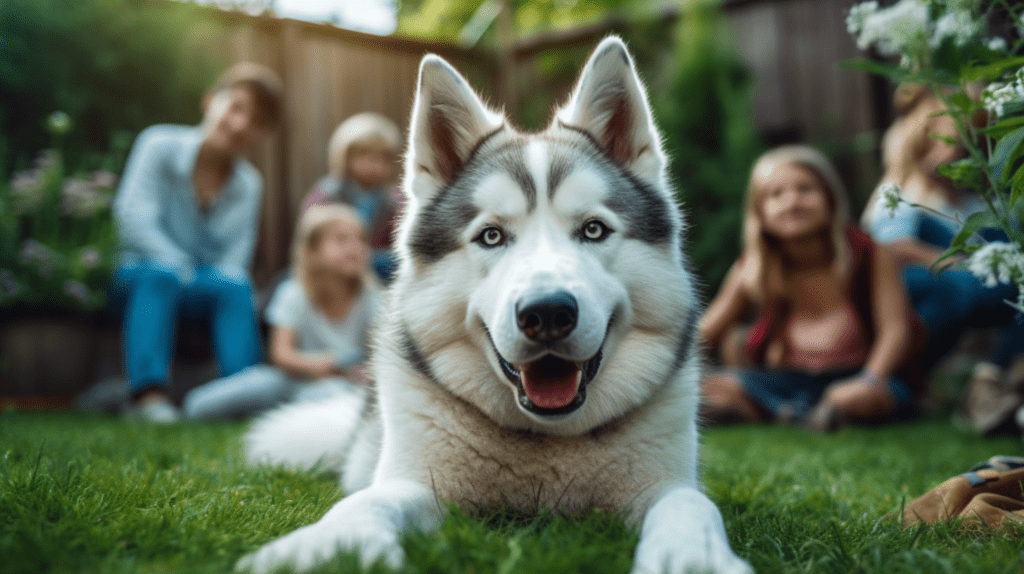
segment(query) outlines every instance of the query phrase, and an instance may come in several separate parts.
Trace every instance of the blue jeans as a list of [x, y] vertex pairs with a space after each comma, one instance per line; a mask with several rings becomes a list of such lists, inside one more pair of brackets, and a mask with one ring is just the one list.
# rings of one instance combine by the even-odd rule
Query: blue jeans
[[221, 376], [228, 376], [259, 362], [262, 352], [251, 287], [247, 279], [228, 278], [209, 265], [197, 267], [192, 281], [185, 283], [171, 270], [149, 262], [122, 266], [115, 273], [113, 294], [114, 302], [124, 304], [123, 338], [125, 367], [130, 393], [134, 395], [150, 387], [168, 385], [170, 362], [175, 343], [175, 329], [179, 316], [186, 319], [209, 318], [215, 354]]
[[1000, 347], [990, 360], [1005, 368], [1016, 354], [1024, 351], [1024, 327], [1015, 320], [1015, 311], [1005, 301], [1016, 301], [1017, 289], [1014, 285], [1001, 284], [994, 287], [987, 287], [968, 270], [947, 270], [940, 273], [932, 273], [928, 268], [921, 266], [908, 266], [902, 272], [913, 305], [928, 328], [928, 343], [922, 365], [926, 371], [951, 350], [966, 329], [972, 327], [1003, 327]]
[[[773, 420], [778, 420], [784, 416], [801, 422], [814, 406], [819, 403], [830, 385], [838, 381], [857, 375], [861, 369], [853, 369], [812, 373], [794, 370], [745, 369], [737, 371], [736, 375], [747, 396], [756, 404], [771, 414]], [[892, 376], [885, 383], [896, 405], [895, 416], [900, 419], [906, 419], [913, 415], [915, 407], [913, 394], [909, 386], [900, 378]]]
[[[905, 268], [903, 274], [912, 303], [928, 328], [928, 343], [923, 362], [924, 371], [928, 370], [953, 348], [964, 331], [971, 327], [1002, 327], [1000, 341], [989, 360], [1005, 369], [1018, 354], [1024, 353], [1024, 326], [1019, 315], [1005, 302], [1017, 300], [1017, 289], [1015, 285], [1001, 284], [994, 287], [987, 287], [969, 271], [956, 269], [933, 273], [925, 266], [913, 265]], [[955, 230], [937, 220], [936, 216], [925, 213], [916, 237], [925, 242], [940, 248], [947, 248], [954, 237]], [[1008, 241], [1007, 235], [1000, 229], [988, 228], [977, 232], [987, 241]]]
[[342, 395], [347, 395], [360, 398], [365, 396], [366, 390], [341, 378], [328, 378], [316, 380], [299, 379], [274, 366], [261, 364], [249, 367], [233, 375], [215, 380], [190, 390], [183, 399], [182, 408], [185, 417], [192, 419], [218, 419], [251, 416], [287, 402], [316, 402]]

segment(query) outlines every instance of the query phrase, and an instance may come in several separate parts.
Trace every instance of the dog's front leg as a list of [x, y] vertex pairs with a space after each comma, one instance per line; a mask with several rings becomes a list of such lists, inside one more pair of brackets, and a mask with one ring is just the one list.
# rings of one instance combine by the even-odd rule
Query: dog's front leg
[[690, 572], [709, 572], [719, 574], [749, 574], [753, 572], [747, 563], [734, 554], [728, 542], [721, 515], [715, 504], [701, 492], [690, 486], [678, 485], [667, 488], [648, 510], [643, 519], [640, 539], [636, 552], [632, 574], [682, 574]]
[[238, 563], [237, 570], [264, 573], [287, 567], [299, 572], [307, 570], [331, 558], [339, 552], [356, 551], [364, 568], [378, 560], [382, 560], [392, 568], [400, 567], [404, 557], [399, 535], [408, 530], [431, 531], [437, 529], [442, 519], [443, 511], [429, 487], [409, 480], [388, 480], [376, 483], [341, 500], [316, 523], [299, 529], [264, 546], [255, 553], [245, 557]]

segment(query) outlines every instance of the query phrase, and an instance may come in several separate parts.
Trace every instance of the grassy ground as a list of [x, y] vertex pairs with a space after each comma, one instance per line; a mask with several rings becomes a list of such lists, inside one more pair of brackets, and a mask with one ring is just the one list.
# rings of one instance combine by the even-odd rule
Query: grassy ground
[[[239, 557], [271, 539], [317, 519], [341, 496], [329, 476], [244, 467], [237, 450], [243, 424], [187, 425], [165, 428], [126, 423], [118, 419], [60, 414], [0, 413], [0, 572], [226, 572]], [[1022, 444], [1013, 438], [983, 439], [961, 433], [942, 419], [880, 429], [847, 430], [831, 436], [815, 436], [798, 429], [770, 427], [715, 429], [705, 432], [704, 477], [710, 496], [720, 504], [734, 549], [760, 572], [1023, 573], [1024, 526], [992, 530], [946, 526], [916, 527], [903, 532], [896, 520], [884, 516], [949, 477], [994, 454], [1020, 454]], [[582, 521], [553, 516], [470, 516], [456, 512], [439, 535], [415, 535], [406, 541], [408, 573], [627, 573], [637, 535], [616, 517], [597, 512]], [[337, 560], [323, 571], [358, 572], [351, 557]]]

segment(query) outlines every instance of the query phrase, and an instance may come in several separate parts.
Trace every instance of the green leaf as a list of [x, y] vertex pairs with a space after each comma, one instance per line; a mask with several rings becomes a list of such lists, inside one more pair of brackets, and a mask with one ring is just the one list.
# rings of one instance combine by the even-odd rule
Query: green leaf
[[863, 71], [887, 77], [895, 83], [900, 83], [906, 81], [911, 81], [920, 75], [908, 71], [895, 64], [884, 63], [866, 59], [852, 59], [842, 61], [839, 65], [842, 69], [858, 71]]
[[988, 211], [981, 211], [973, 214], [966, 219], [960, 231], [953, 239], [947, 251], [936, 263], [936, 264], [951, 255], [962, 252], [973, 235], [982, 229], [988, 228], [999, 227], [1000, 223], [996, 215]]
[[1011, 174], [1016, 161], [1020, 156], [1019, 149], [1024, 138], [1024, 126], [1011, 132], [998, 141], [989, 161], [989, 173], [992, 180], [997, 186], [1002, 187], [1006, 181], [1007, 177]]
[[944, 72], [952, 77], [959, 77], [961, 73], [963, 62], [958, 51], [955, 39], [950, 36], [946, 36], [940, 43], [939, 47], [932, 52], [933, 63], [936, 72]]
[[978, 131], [995, 139], [1000, 139], [1016, 129], [1024, 126], [1024, 116], [1017, 116], [1003, 119], [990, 126], [989, 126]]
[[967, 158], [958, 161], [938, 166], [938, 170], [940, 174], [954, 182], [959, 187], [964, 187], [977, 190], [983, 185], [982, 172], [984, 165], [979, 166], [971, 158]]
[[975, 105], [974, 101], [963, 92], [958, 92], [953, 94], [949, 97], [950, 103], [962, 110], [969, 113]]
[[[1010, 184], [1010, 199], [1011, 211], [1015, 205], [1020, 209], [1024, 209], [1024, 169], [1017, 169], [1012, 178]], [[1024, 219], [1018, 213], [1018, 223], [1024, 223]]]
[[1009, 206], [1010, 224], [1008, 229], [1004, 228], [1011, 240], [1020, 245], [1024, 245], [1024, 194], [1020, 193], [1024, 185], [1024, 169], [1017, 171], [1013, 179], [1013, 184]]
[[969, 82], [984, 80], [992, 81], [999, 79], [1005, 72], [1024, 66], [1024, 56], [1016, 57], [985, 65], [970, 67], [961, 70], [961, 76]]

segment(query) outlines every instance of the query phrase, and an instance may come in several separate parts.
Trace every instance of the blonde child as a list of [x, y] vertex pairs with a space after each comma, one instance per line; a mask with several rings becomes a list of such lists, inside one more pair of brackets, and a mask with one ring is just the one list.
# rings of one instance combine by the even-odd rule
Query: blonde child
[[917, 328], [893, 255], [851, 224], [844, 188], [831, 163], [816, 150], [803, 146], [785, 146], [765, 153], [753, 167], [745, 208], [743, 253], [728, 274], [719, 293], [710, 304], [701, 326], [702, 334], [713, 348], [722, 343], [726, 336], [753, 309], [758, 315], [748, 334], [744, 351], [753, 368], [711, 374], [703, 383], [704, 413], [710, 422], [771, 421], [800, 422], [823, 431], [842, 424], [883, 420], [911, 413], [915, 397], [907, 377], [897, 374], [905, 363]]
[[396, 186], [399, 172], [399, 158], [402, 147], [402, 138], [399, 128], [389, 119], [381, 114], [364, 112], [352, 116], [340, 124], [333, 133], [328, 145], [327, 157], [330, 173], [318, 181], [303, 202], [303, 211], [313, 204], [340, 203], [353, 207], [361, 216], [367, 228], [370, 244], [373, 249], [372, 262], [373, 268], [382, 279], [389, 279], [394, 269], [394, 261], [391, 251], [395, 220], [402, 197]]
[[251, 367], [235, 375], [216, 380], [192, 390], [184, 398], [183, 409], [186, 417], [206, 419], [245, 416], [288, 401], [314, 400], [342, 393], [359, 394], [369, 382], [365, 371], [370, 330], [377, 312], [379, 295], [375, 279], [367, 264], [369, 250], [361, 217], [351, 208], [341, 205], [311, 206], [300, 220], [293, 245], [294, 274], [277, 288], [265, 314], [272, 328], [270, 343], [270, 364]]

